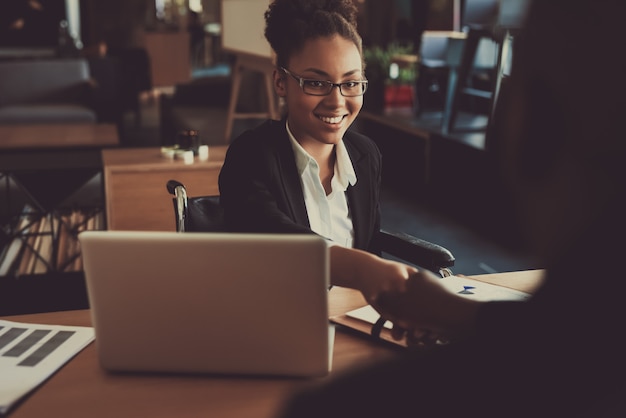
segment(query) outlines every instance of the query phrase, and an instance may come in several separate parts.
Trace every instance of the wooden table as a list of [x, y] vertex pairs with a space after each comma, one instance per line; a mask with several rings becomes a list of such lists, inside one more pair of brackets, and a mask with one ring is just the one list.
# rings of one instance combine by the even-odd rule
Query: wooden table
[[0, 150], [33, 149], [99, 147], [117, 146], [120, 142], [115, 124], [69, 123], [67, 124], [30, 124], [26, 125], [16, 124], [0, 125]]
[[67, 124], [42, 124], [24, 125], [20, 124], [0, 125], [0, 172], [53, 169], [97, 168], [101, 168], [100, 149], [119, 146], [119, 138], [116, 126], [112, 124], [71, 123]]
[[[308, 384], [326, 379], [251, 378], [204, 376], [127, 374], [109, 374], [98, 366], [95, 345], [91, 344], [48, 380], [10, 413], [10, 418], [24, 418], [48, 416], [81, 417], [185, 417], [255, 418], [274, 417], [285, 400], [294, 391]], [[332, 375], [388, 358], [398, 351], [386, 343], [378, 343], [365, 337], [338, 328], [335, 338]], [[83, 310], [8, 317], [2, 319], [35, 323], [87, 326], [91, 325], [89, 310]], [[533, 290], [541, 280], [542, 271], [529, 271], [477, 276], [480, 280], [508, 284], [521, 290]], [[360, 293], [349, 289], [333, 287], [329, 295], [329, 316], [336, 316], [366, 304]]]
[[201, 161], [196, 158], [193, 164], [186, 165], [182, 160], [173, 160], [162, 156], [160, 148], [141, 148], [109, 149], [101, 151], [104, 170], [107, 222], [109, 230], [141, 230], [174, 231], [176, 227], [172, 197], [167, 191], [166, 184], [168, 180], [175, 179], [186, 185], [188, 196], [207, 195], [219, 195], [218, 178], [228, 146], [209, 146], [209, 160]]

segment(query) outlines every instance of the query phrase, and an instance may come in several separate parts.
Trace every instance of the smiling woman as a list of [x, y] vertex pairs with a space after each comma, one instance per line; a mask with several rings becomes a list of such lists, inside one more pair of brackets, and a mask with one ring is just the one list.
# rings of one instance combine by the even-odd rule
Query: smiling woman
[[[360, 135], [346, 132], [359, 113], [367, 86], [363, 73], [361, 41], [355, 26], [356, 10], [350, 0], [327, 2], [292, 1], [277, 0], [271, 3], [265, 15], [266, 21], [265, 35], [276, 55], [277, 68], [272, 72], [275, 93], [284, 100], [285, 115], [279, 123], [269, 122], [233, 141], [221, 174], [220, 190], [228, 224], [233, 228], [279, 230], [289, 228], [297, 232], [312, 231], [347, 246], [368, 249], [378, 216], [378, 191], [376, 181], [369, 184], [364, 180], [355, 187], [356, 179], [367, 174], [367, 178], [378, 179], [380, 174], [380, 154], [371, 140]], [[355, 225], [350, 208], [358, 203], [349, 201], [362, 194], [375, 198], [366, 204], [363, 219]], [[279, 169], [279, 178], [260, 179], [276, 156], [286, 159]], [[245, 161], [254, 154], [259, 170], [244, 170], [252, 174], [246, 179], [238, 168], [242, 163], [249, 167], [253, 162]], [[274, 181], [298, 181], [300, 187], [280, 190]], [[369, 165], [353, 167], [354, 158], [361, 155], [370, 155]], [[256, 207], [242, 203], [255, 199]]]
[[382, 163], [380, 151], [371, 139], [349, 129], [361, 110], [368, 83], [364, 75], [362, 41], [356, 29], [357, 10], [352, 0], [273, 0], [265, 13], [265, 36], [275, 54], [276, 67], [272, 74], [274, 92], [284, 101], [285, 114], [280, 121], [269, 120], [253, 130], [249, 130], [231, 142], [219, 177], [220, 197], [227, 227], [232, 231], [317, 234], [329, 240], [332, 284], [357, 288], [371, 301], [384, 289], [401, 287], [413, 267], [380, 258], [378, 236], [380, 229], [380, 213], [379, 200]]

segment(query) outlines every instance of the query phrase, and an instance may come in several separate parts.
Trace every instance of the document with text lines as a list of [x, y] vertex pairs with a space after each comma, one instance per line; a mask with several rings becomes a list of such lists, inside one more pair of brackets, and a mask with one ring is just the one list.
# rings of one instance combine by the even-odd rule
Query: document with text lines
[[4, 414], [21, 398], [33, 390], [90, 343], [94, 340], [94, 330], [90, 327], [80, 327], [32, 324], [0, 320], [0, 414]]

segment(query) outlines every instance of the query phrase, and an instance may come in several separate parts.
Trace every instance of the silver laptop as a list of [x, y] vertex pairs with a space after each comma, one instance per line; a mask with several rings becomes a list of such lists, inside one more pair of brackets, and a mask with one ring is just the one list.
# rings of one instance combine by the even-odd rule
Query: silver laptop
[[107, 370], [120, 371], [301, 376], [322, 376], [328, 373], [331, 366], [334, 331], [328, 320], [327, 298], [329, 282], [328, 250], [323, 238], [313, 235], [87, 231], [79, 235], [89, 299], [96, 338], [96, 347], [100, 363]]

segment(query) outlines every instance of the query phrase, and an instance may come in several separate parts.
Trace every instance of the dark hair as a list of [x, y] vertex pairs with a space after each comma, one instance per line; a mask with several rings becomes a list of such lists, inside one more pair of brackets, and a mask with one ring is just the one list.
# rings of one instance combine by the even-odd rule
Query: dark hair
[[287, 66], [287, 62], [293, 53], [303, 47], [306, 41], [313, 39], [338, 35], [354, 43], [362, 56], [362, 40], [357, 31], [357, 9], [352, 0], [273, 0], [264, 15], [266, 20], [265, 36], [275, 53], [278, 66]]

